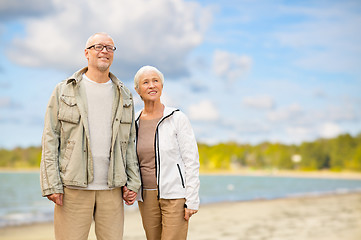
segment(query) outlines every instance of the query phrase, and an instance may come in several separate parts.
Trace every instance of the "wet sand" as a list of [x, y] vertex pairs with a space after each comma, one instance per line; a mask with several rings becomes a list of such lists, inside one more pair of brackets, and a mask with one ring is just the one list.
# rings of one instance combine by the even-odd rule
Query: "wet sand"
[[[348, 193], [319, 196], [315, 196], [270, 200], [263, 200], [242, 202], [222, 203], [202, 205], [199, 212], [191, 218], [188, 237], [189, 240], [263, 240], [357, 240], [361, 240], [361, 193]], [[53, 240], [53, 223], [42, 223], [23, 226], [0, 228], [0, 240]], [[145, 239], [138, 210], [134, 207], [134, 210], [126, 211], [124, 240], [132, 240]], [[94, 228], [92, 228], [88, 239], [95, 240]]]

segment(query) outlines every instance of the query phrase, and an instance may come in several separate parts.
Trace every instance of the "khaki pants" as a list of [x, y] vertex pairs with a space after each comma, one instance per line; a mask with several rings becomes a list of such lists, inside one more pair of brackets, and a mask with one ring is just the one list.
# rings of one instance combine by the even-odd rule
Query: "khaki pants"
[[54, 222], [55, 236], [56, 240], [87, 240], [93, 218], [95, 222], [95, 232], [98, 240], [120, 240], [123, 236], [124, 214], [124, 209], [122, 197], [122, 192], [120, 188], [109, 190], [100, 190], [96, 191], [90, 190], [81, 190], [64, 188], [63, 206], [55, 205], [54, 216]]
[[185, 199], [157, 199], [157, 190], [143, 190], [143, 202], [138, 202], [139, 207], [142, 218], [143, 226], [146, 233], [147, 240], [182, 240], [187, 238], [188, 222], [184, 218], [185, 211], [184, 209]]

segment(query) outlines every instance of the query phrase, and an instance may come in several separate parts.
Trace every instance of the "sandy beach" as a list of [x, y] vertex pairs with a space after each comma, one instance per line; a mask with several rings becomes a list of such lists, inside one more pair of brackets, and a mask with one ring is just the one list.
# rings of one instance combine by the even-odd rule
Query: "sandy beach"
[[[193, 240], [263, 240], [357, 240], [361, 239], [361, 193], [349, 193], [347, 194], [337, 194], [322, 196], [315, 196], [270, 200], [262, 200], [246, 202], [239, 202], [221, 203], [206, 205], [202, 205], [199, 212], [191, 218], [188, 239]], [[0, 228], [0, 240], [49, 240], [54, 239], [53, 234], [53, 223], [44, 223], [23, 226]], [[124, 240], [136, 240], [146, 239], [141, 224], [141, 219], [138, 210], [126, 211], [125, 222], [125, 229]], [[93, 227], [88, 239], [96, 240]]]

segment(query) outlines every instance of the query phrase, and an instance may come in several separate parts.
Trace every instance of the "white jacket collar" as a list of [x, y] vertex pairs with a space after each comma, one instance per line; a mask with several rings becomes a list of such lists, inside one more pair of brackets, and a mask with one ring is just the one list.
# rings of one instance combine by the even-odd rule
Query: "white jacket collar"
[[[178, 109], [173, 107], [169, 107], [165, 106], [162, 119], [170, 115], [174, 112], [180, 110]], [[139, 118], [143, 110], [143, 109], [139, 111], [135, 114], [136, 123], [138, 120], [139, 122]]]

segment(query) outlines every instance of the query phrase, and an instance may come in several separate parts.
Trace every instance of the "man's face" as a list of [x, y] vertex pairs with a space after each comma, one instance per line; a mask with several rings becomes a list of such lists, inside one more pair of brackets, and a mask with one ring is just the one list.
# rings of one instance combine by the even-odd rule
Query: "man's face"
[[[114, 52], [108, 52], [105, 47], [100, 51], [95, 50], [95, 48], [93, 47], [89, 49], [85, 49], [85, 55], [88, 60], [88, 68], [95, 68], [102, 72], [107, 71], [111, 65], [113, 60]], [[114, 42], [113, 41], [109, 36], [105, 35], [98, 34], [93, 37], [88, 47], [93, 46], [91, 45], [100, 44], [106, 46], [114, 46]]]

